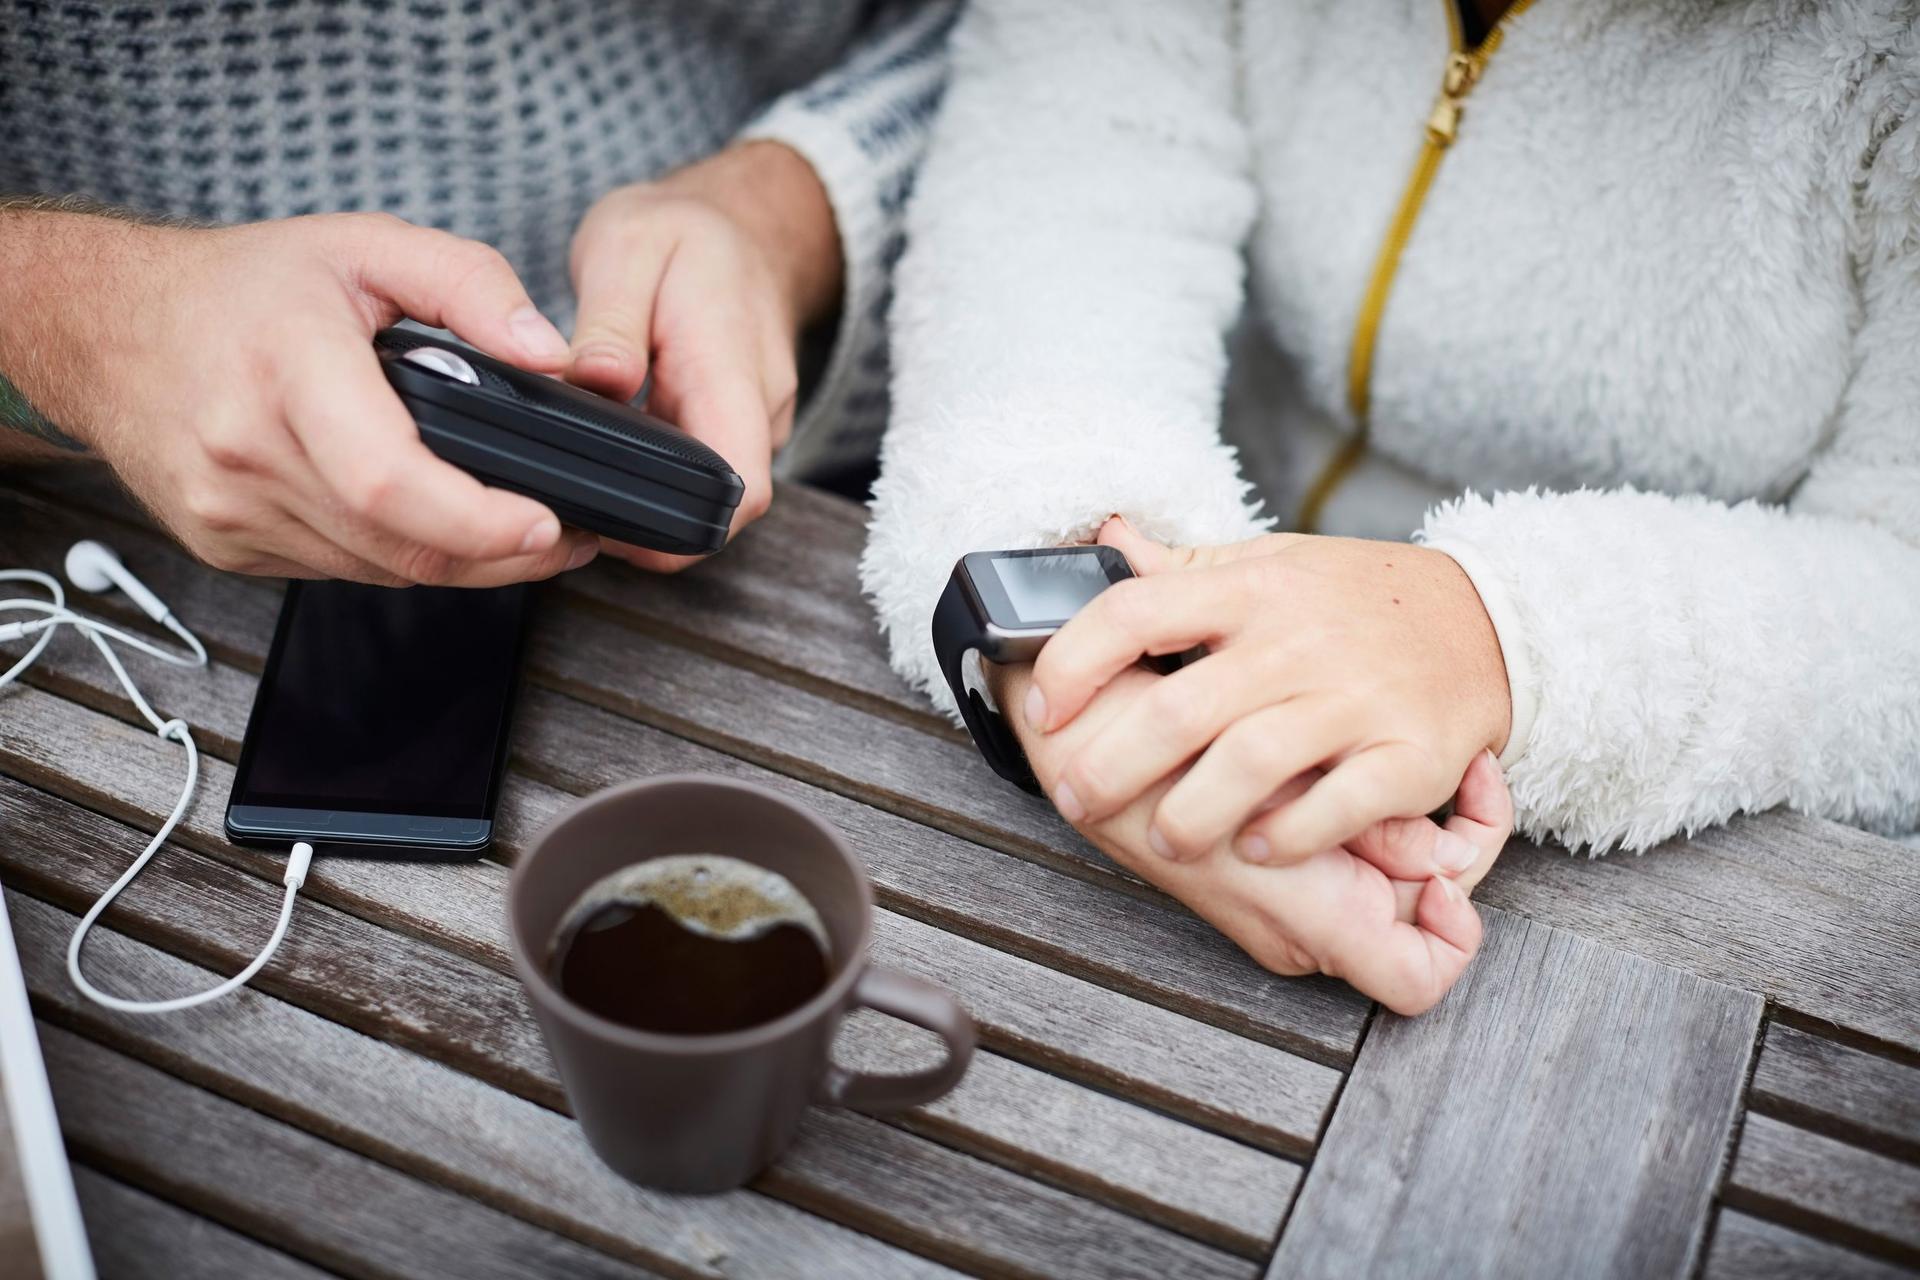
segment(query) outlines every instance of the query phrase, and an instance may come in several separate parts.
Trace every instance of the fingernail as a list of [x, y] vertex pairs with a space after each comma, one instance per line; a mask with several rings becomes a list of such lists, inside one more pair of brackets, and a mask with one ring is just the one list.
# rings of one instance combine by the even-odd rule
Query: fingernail
[[1443, 895], [1453, 904], [1463, 904], [1466, 900], [1464, 890], [1452, 880], [1444, 877], [1436, 877], [1435, 881], [1440, 885]]
[[597, 540], [587, 540], [578, 545], [569, 558], [566, 567], [567, 571], [578, 569], [589, 563], [597, 557], [600, 547]]
[[569, 348], [565, 339], [554, 325], [532, 305], [526, 305], [513, 312], [508, 321], [510, 331], [526, 353], [541, 360], [560, 360], [566, 356]]
[[1070, 822], [1080, 822], [1086, 815], [1085, 808], [1069, 784], [1062, 783], [1057, 789], [1054, 795], [1054, 802], [1060, 814]]
[[1046, 729], [1046, 720], [1047, 704], [1044, 694], [1037, 685], [1031, 685], [1025, 699], [1024, 712], [1026, 720], [1030, 728], [1043, 733]]
[[1150, 827], [1147, 836], [1147, 841], [1152, 851], [1163, 859], [1174, 860], [1176, 855], [1170, 845], [1157, 827]]
[[556, 543], [562, 533], [557, 520], [551, 516], [546, 516], [529, 528], [520, 546], [520, 553], [529, 554], [545, 551]]
[[1265, 863], [1271, 860], [1272, 853], [1271, 846], [1265, 838], [1258, 835], [1250, 835], [1242, 840], [1239, 846], [1240, 854], [1245, 860], [1256, 863]]
[[1435, 862], [1444, 870], [1453, 873], [1464, 871], [1478, 859], [1479, 851], [1470, 841], [1454, 832], [1442, 829], [1435, 836], [1434, 853]]
[[622, 356], [620, 352], [612, 348], [604, 346], [590, 346], [573, 354], [573, 359], [576, 366], [600, 365], [611, 371], [617, 370], [622, 365]]

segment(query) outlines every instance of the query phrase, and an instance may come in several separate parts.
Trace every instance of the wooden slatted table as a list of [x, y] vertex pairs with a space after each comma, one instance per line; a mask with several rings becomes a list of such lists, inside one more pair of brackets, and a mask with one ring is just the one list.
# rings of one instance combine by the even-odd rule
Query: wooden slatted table
[[[285, 948], [246, 994], [182, 1016], [129, 1019], [83, 1002], [61, 966], [75, 920], [172, 806], [181, 757], [145, 729], [91, 649], [68, 635], [0, 705], [0, 864], [94, 1247], [106, 1274], [169, 1276], [903, 1276], [1898, 1275], [1920, 1267], [1920, 851], [1791, 814], [1744, 820], [1657, 853], [1592, 862], [1515, 844], [1479, 891], [1488, 941], [1460, 987], [1428, 1017], [1400, 1020], [1331, 981], [1271, 977], [1189, 915], [1086, 847], [1045, 805], [1008, 789], [890, 673], [855, 579], [862, 515], [852, 503], [789, 487], [768, 518], [713, 563], [671, 580], [604, 563], [570, 576], [542, 598], [498, 842], [489, 860], [454, 866], [318, 860]], [[579, 1138], [506, 956], [501, 897], [507, 866], [540, 824], [574, 796], [632, 777], [683, 769], [754, 778], [801, 800], [846, 831], [877, 882], [877, 958], [949, 985], [976, 1014], [984, 1045], [962, 1087], [940, 1103], [894, 1119], [816, 1109], [795, 1149], [748, 1190], [688, 1200], [638, 1190], [602, 1169]], [[220, 819], [280, 589], [195, 565], [92, 468], [57, 468], [0, 480], [0, 562], [53, 569], [77, 537], [108, 539], [214, 650], [209, 672], [138, 665], [155, 706], [192, 723], [206, 758], [199, 800], [166, 853], [109, 914], [88, 955], [97, 981], [152, 992], [190, 988], [245, 961], [271, 925], [280, 859], [227, 845]], [[849, 1063], [906, 1067], [936, 1052], [928, 1036], [864, 1014], [840, 1038]]]

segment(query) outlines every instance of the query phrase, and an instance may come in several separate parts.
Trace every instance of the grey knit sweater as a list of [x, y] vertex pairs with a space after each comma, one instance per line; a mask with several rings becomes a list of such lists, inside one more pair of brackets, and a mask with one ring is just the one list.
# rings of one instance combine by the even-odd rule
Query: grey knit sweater
[[227, 222], [373, 208], [494, 244], [512, 261], [539, 305], [567, 329], [573, 309], [566, 259], [572, 230], [591, 203], [611, 187], [657, 175], [744, 136], [784, 140], [808, 158], [825, 182], [843, 236], [847, 278], [839, 328], [782, 467], [790, 474], [831, 469], [872, 453], [887, 412], [886, 312], [891, 267], [901, 250], [900, 215], [945, 76], [944, 40], [957, 0], [149, 0], [131, 3], [0, 0], [0, 194], [82, 195], [143, 212]]

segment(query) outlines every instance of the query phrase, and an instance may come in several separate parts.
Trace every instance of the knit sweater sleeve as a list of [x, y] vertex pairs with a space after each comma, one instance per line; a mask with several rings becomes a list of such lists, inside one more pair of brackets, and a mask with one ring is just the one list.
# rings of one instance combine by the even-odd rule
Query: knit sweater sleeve
[[861, 575], [886, 631], [895, 668], [951, 712], [929, 640], [930, 616], [957, 557], [971, 550], [1039, 545], [1085, 537], [1110, 513], [1124, 513], [1145, 532], [1185, 543], [1243, 538], [1257, 526], [1232, 454], [1217, 435], [1225, 336], [1242, 298], [1241, 247], [1254, 207], [1245, 136], [1235, 111], [1231, 0], [973, 0], [952, 35], [952, 80], [908, 215], [909, 247], [900, 267], [893, 321], [893, 404]]
[[[1784, 507], [1635, 493], [1511, 494], [1459, 501], [1428, 516], [1426, 541], [1454, 554], [1487, 599], [1514, 683], [1516, 743], [1509, 749], [1509, 775], [1523, 831], [1601, 850], [1617, 845], [1634, 851], [1746, 812], [1782, 805], [1895, 835], [1920, 827], [1920, 359], [1920, 119], [1873, 120], [1862, 132], [1878, 141], [1862, 171], [1854, 254], [1863, 318], [1856, 340], [1855, 367], [1829, 444]], [[1884, 67], [1906, 85], [1867, 85], [1865, 107], [1920, 98], [1920, 40]]]
[[849, 55], [823, 76], [779, 98], [742, 131], [741, 138], [781, 141], [808, 159], [829, 195], [841, 240], [846, 273], [842, 303], [822, 375], [805, 392], [792, 440], [781, 460], [783, 474], [818, 473], [872, 458], [887, 417], [889, 368], [886, 331], [892, 269], [902, 249], [904, 209], [946, 81], [946, 41], [958, 9], [958, 0], [881, 0]]

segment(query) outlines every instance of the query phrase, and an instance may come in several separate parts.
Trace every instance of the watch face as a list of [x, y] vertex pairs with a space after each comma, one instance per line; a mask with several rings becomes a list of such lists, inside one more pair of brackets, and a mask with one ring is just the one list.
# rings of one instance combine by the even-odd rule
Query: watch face
[[975, 593], [984, 609], [986, 623], [1005, 632], [1049, 632], [1056, 630], [1109, 585], [1133, 575], [1123, 556], [1112, 547], [1090, 546], [970, 554], [963, 561]]

